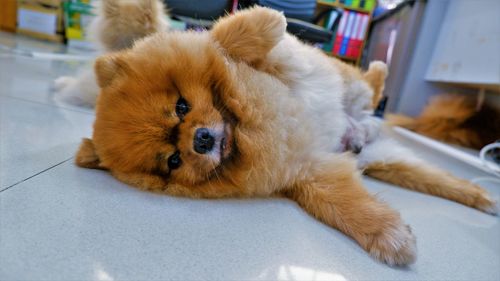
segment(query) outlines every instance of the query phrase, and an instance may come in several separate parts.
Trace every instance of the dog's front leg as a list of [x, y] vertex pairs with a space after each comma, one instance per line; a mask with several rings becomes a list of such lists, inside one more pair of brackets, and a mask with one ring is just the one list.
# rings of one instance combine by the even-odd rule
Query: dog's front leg
[[401, 266], [413, 263], [416, 258], [416, 240], [409, 227], [403, 223], [398, 212], [378, 201], [363, 188], [359, 172], [356, 169], [354, 162], [346, 156], [339, 155], [334, 159], [321, 162], [314, 166], [305, 180], [299, 182], [285, 193], [287, 197], [297, 201], [300, 206], [317, 219], [343, 232], [354, 239], [367, 251], [374, 257], [388, 264]]

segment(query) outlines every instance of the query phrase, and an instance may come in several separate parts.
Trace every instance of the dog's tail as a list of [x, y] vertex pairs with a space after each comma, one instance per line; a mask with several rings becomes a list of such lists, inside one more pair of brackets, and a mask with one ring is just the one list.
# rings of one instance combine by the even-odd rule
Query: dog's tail
[[459, 96], [447, 94], [443, 94], [431, 98], [429, 103], [424, 107], [420, 115], [414, 118], [403, 115], [393, 114], [388, 114], [387, 116], [388, 124], [403, 127], [412, 130], [422, 130], [426, 132], [444, 130], [443, 134], [449, 130], [457, 128], [472, 116], [475, 114], [475, 106], [473, 102], [464, 96]]
[[385, 80], [388, 74], [388, 70], [387, 66], [384, 62], [380, 61], [371, 62], [367, 71], [363, 75], [365, 80], [372, 88], [374, 92], [372, 99], [372, 103], [373, 107], [376, 107], [382, 97], [385, 84]]
[[386, 120], [386, 124], [390, 126], [397, 126], [405, 128], [411, 130], [415, 130], [418, 125], [418, 120], [415, 118], [410, 117], [405, 115], [397, 114], [386, 114], [385, 116]]

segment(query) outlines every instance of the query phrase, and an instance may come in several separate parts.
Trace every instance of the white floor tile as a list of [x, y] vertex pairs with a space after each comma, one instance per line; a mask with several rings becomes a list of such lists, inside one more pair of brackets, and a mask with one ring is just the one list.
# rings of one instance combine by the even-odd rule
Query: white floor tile
[[352, 241], [342, 234], [320, 223], [306, 214], [294, 203], [285, 199], [213, 200], [193, 200], [177, 198], [143, 192], [119, 183], [104, 171], [81, 169], [67, 162], [12, 188], [0, 193], [0, 274], [1, 278], [64, 280], [80, 279], [115, 280], [154, 280], [165, 279], [188, 280], [198, 279], [235, 280], [334, 280], [494, 280], [500, 275], [498, 238], [500, 234], [498, 219], [448, 201], [399, 189], [367, 179], [369, 188], [390, 204], [399, 209], [418, 237], [419, 258], [416, 264], [407, 269], [394, 269], [373, 260]]
[[0, 96], [0, 171], [0, 190], [27, 178], [52, 166], [73, 157], [82, 137], [90, 136], [94, 117], [92, 114], [77, 112], [36, 103]]
[[[83, 68], [92, 68], [91, 61], [60, 60], [53, 60], [33, 58], [16, 54], [16, 52], [35, 51], [40, 53], [49, 54], [55, 53], [59, 54], [68, 52], [67, 48], [62, 45], [35, 40], [24, 37], [17, 37], [4, 32], [0, 32], [0, 86], [0, 96], [6, 96], [45, 104], [58, 107], [79, 111], [93, 113], [93, 109], [74, 106], [70, 104], [56, 101], [53, 97], [56, 95], [53, 89], [53, 81], [60, 76], [74, 76]], [[78, 53], [90, 58], [96, 55], [88, 52], [84, 53], [80, 51]]]
[[94, 109], [74, 106], [68, 103], [58, 102], [54, 99], [55, 93], [53, 89], [53, 81], [60, 76], [71, 76], [76, 74], [83, 67], [93, 67], [87, 63], [71, 61], [61, 61], [39, 60], [9, 55], [10, 56], [0, 57], [0, 83], [2, 86], [0, 89], [0, 96], [6, 96], [45, 104], [77, 111], [92, 113]]

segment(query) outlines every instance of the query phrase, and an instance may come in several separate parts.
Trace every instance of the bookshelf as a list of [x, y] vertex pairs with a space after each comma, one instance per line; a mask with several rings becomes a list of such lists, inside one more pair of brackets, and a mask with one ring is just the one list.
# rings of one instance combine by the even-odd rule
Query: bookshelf
[[356, 6], [350, 6], [342, 3], [338, 0], [335, 1], [319, 0], [317, 2], [318, 5], [329, 6], [331, 6], [349, 10], [365, 13], [371, 12], [370, 11], [370, 9], [360, 8], [362, 7]]
[[[361, 58], [363, 49], [367, 38], [368, 32], [372, 19], [372, 14], [376, 4], [376, 0], [317, 0], [317, 14], [329, 8], [333, 7], [344, 11], [337, 28], [332, 42], [324, 43], [323, 50], [330, 55], [352, 64], [359, 65]], [[321, 24], [328, 29], [329, 17], [333, 16], [330, 14]]]

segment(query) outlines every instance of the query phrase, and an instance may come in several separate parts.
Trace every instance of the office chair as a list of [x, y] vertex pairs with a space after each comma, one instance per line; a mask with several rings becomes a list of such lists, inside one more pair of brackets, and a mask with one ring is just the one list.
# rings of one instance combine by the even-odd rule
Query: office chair
[[[316, 0], [256, 0], [254, 1], [247, 1], [249, 5], [256, 4], [275, 9], [283, 12], [287, 19], [287, 31], [302, 40], [311, 43], [325, 43], [331, 41], [334, 35], [335, 30], [341, 18], [341, 11], [332, 7], [322, 11], [322, 12], [315, 16]], [[317, 25], [323, 18], [329, 14], [333, 10], [338, 11], [340, 15], [338, 16], [330, 29]]]

